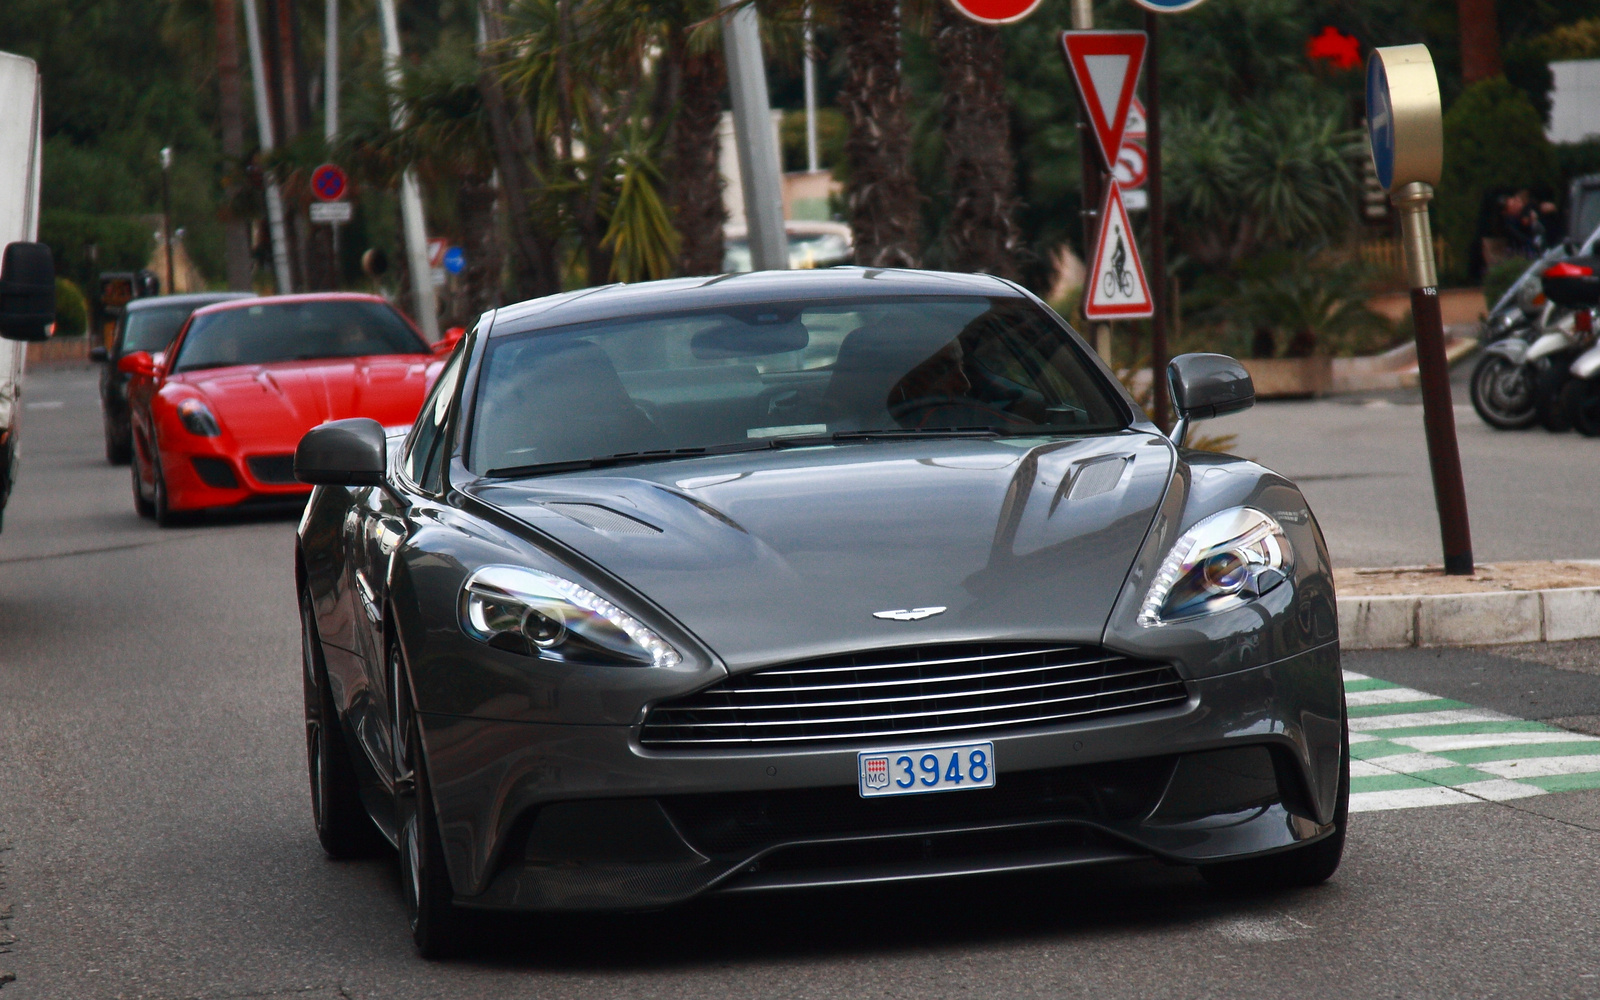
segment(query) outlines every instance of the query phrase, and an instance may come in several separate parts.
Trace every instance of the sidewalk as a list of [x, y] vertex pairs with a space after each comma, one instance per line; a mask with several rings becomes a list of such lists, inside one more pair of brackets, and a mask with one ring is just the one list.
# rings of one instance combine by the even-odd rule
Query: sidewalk
[[1446, 577], [1438, 566], [1335, 570], [1341, 646], [1348, 649], [1482, 645], [1569, 640], [1600, 637], [1600, 560], [1515, 561], [1480, 565], [1474, 577]]

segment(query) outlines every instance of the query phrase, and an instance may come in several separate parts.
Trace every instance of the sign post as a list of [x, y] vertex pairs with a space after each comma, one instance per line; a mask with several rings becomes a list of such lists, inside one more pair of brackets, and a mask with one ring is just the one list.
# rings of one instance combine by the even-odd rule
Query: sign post
[[1428, 205], [1442, 171], [1442, 118], [1438, 81], [1427, 46], [1416, 44], [1374, 49], [1368, 63], [1366, 99], [1370, 147], [1378, 181], [1387, 190], [1400, 217], [1402, 247], [1411, 294], [1426, 435], [1447, 575], [1472, 575], [1474, 570], [1469, 523], [1444, 343]]

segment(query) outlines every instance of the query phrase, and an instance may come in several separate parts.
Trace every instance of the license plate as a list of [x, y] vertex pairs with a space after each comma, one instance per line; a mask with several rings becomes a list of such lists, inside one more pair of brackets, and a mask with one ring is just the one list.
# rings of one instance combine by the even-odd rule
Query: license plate
[[898, 749], [889, 751], [859, 752], [858, 757], [859, 793], [864, 798], [962, 790], [994, 787], [995, 775], [992, 742]]

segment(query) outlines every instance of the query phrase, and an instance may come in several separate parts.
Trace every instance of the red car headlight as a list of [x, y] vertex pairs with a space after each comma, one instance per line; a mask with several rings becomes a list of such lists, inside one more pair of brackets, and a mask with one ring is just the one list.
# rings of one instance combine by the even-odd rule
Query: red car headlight
[[200, 399], [189, 398], [180, 402], [177, 407], [177, 412], [180, 422], [189, 433], [202, 437], [215, 437], [221, 435], [220, 426], [214, 415]]

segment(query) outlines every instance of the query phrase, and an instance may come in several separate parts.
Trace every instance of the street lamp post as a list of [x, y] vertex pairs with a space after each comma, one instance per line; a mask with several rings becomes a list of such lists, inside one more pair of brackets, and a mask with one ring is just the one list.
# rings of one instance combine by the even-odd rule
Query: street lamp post
[[170, 192], [170, 171], [172, 159], [170, 147], [163, 147], [160, 151], [160, 162], [162, 170], [163, 234], [165, 264], [166, 294], [174, 294], [176, 290], [174, 280], [175, 271], [173, 256], [173, 233]]

